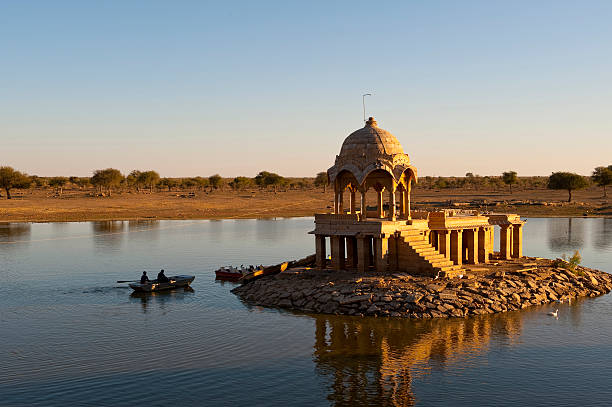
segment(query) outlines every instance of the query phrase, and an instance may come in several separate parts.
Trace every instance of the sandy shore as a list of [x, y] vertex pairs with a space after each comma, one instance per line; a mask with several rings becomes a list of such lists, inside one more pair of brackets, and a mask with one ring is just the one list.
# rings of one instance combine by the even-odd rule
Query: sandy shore
[[[90, 191], [67, 190], [59, 198], [51, 190], [15, 191], [13, 200], [0, 199], [0, 222], [44, 222], [153, 219], [212, 219], [290, 217], [311, 216], [315, 213], [330, 211], [333, 204], [333, 194], [319, 189], [280, 192], [255, 190], [247, 191], [219, 191], [209, 192], [197, 191], [194, 198], [185, 192], [126, 192], [116, 193], [109, 197], [94, 197]], [[518, 213], [525, 216], [543, 217], [588, 216], [612, 216], [612, 203], [602, 197], [601, 188], [593, 188], [574, 192], [575, 203], [566, 204], [566, 191], [535, 190], [517, 191], [513, 193], [451, 189], [437, 191], [416, 189], [413, 194], [413, 208], [434, 210], [444, 208], [471, 209]], [[368, 196], [368, 203], [373, 206], [376, 199], [373, 193]]]

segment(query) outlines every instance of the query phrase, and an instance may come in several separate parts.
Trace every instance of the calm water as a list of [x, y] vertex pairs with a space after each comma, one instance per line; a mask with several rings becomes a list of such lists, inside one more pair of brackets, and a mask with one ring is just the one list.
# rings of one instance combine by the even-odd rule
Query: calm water
[[[105, 406], [162, 405], [308, 405], [498, 405], [612, 405], [612, 301], [609, 295], [559, 307], [559, 319], [545, 316], [551, 305], [518, 312], [456, 320], [411, 321], [407, 320], [306, 315], [247, 306], [228, 291], [234, 286], [215, 282], [213, 270], [221, 264], [272, 263], [313, 253], [312, 218], [274, 220], [110, 222], [39, 224], [0, 224], [0, 406], [56, 406], [79, 405]], [[612, 272], [612, 219], [529, 219], [525, 232], [525, 254], [552, 257], [579, 249], [585, 265]], [[129, 288], [113, 282], [138, 277], [143, 269], [155, 272], [161, 267], [172, 273], [196, 274], [193, 290], [141, 297], [133, 297]]]

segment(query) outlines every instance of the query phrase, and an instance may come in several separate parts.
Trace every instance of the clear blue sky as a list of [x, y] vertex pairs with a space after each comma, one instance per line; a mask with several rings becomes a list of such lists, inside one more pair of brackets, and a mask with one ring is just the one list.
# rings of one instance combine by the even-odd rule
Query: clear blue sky
[[362, 125], [361, 94], [369, 92], [375, 95], [367, 99], [367, 112], [398, 138], [422, 175], [498, 174], [505, 170], [515, 170], [521, 175], [547, 175], [561, 169], [589, 174], [595, 166], [612, 164], [612, 1], [400, 1], [396, 2], [226, 1], [0, 1], [0, 163], [37, 175], [88, 175], [97, 168], [115, 167], [123, 171], [155, 169], [163, 176], [252, 175], [263, 169], [291, 176], [309, 176], [331, 166], [345, 136]]

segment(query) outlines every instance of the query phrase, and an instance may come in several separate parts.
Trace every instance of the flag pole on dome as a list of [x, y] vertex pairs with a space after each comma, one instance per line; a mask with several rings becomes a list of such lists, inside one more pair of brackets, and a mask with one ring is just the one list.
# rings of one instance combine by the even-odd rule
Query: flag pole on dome
[[372, 94], [368, 93], [362, 95], [363, 113], [363, 119], [365, 123], [366, 121], [365, 104], [365, 97], [368, 96], [372, 96]]

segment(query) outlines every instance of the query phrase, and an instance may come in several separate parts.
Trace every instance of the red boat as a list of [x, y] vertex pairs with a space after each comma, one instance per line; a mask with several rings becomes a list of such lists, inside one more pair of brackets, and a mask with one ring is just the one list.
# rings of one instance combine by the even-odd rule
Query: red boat
[[243, 274], [239, 269], [233, 268], [229, 268], [221, 267], [221, 268], [215, 271], [216, 277], [216, 279], [225, 280], [229, 280], [236, 281], [242, 278]]

